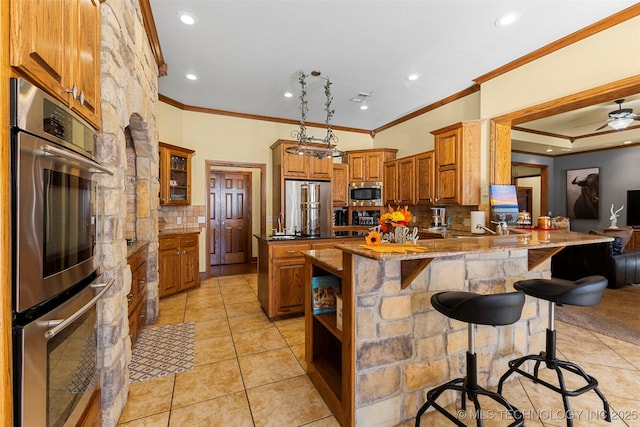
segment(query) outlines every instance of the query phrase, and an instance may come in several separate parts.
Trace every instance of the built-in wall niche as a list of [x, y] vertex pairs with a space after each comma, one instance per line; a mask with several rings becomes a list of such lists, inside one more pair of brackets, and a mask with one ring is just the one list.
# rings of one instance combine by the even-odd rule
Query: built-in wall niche
[[137, 175], [136, 160], [136, 152], [134, 143], [129, 125], [124, 130], [126, 145], [126, 158], [125, 181], [126, 212], [125, 227], [125, 239], [128, 241], [135, 241], [136, 240], [136, 179]]

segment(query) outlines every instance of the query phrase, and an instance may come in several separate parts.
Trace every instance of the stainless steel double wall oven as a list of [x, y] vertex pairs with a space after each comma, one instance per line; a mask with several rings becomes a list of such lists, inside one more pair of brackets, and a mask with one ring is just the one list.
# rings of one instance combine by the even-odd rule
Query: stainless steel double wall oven
[[32, 427], [73, 425], [80, 418], [91, 396], [99, 386], [99, 343], [97, 302], [112, 283], [104, 284], [98, 274], [94, 257], [98, 199], [96, 182], [92, 179], [95, 173], [111, 173], [94, 159], [95, 134], [92, 128], [62, 104], [25, 80], [11, 79], [11, 116], [12, 234], [13, 333], [15, 425]]

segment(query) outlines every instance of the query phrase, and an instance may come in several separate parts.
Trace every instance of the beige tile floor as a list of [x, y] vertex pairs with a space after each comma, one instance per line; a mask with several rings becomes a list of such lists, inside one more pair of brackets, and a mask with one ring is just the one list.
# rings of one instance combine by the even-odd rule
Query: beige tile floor
[[[262, 312], [256, 297], [257, 275], [251, 274], [213, 278], [203, 281], [200, 288], [161, 300], [159, 318], [155, 326], [191, 321], [196, 321], [195, 368], [191, 371], [131, 385], [129, 399], [118, 425], [123, 427], [210, 426], [291, 426], [330, 427], [339, 425], [305, 374], [304, 349], [304, 320], [300, 318], [269, 322]], [[601, 402], [593, 392], [569, 399], [575, 414], [574, 426], [640, 426], [640, 349], [636, 346], [557, 321], [558, 357], [578, 363], [598, 380], [612, 408], [614, 419], [610, 424], [601, 419]], [[504, 390], [505, 397], [525, 413], [527, 426], [542, 427], [567, 425], [560, 417], [563, 407], [557, 395], [525, 379], [508, 382]], [[450, 422], [434, 411], [423, 416], [422, 427], [452, 426]], [[485, 423], [486, 427], [507, 425], [492, 402], [481, 401], [484, 409], [496, 409]], [[466, 425], [475, 425], [474, 420], [465, 420]], [[414, 422], [405, 422], [402, 427], [412, 426]]]

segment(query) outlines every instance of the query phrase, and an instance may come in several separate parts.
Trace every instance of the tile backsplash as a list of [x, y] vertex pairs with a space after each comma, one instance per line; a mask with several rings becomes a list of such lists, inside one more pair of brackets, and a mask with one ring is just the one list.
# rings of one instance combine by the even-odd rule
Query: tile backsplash
[[[484, 208], [483, 206], [468, 206], [449, 205], [445, 206], [438, 206], [445, 208], [447, 217], [451, 216], [452, 220], [452, 225], [450, 229], [460, 231], [470, 231], [470, 223], [471, 211], [478, 210], [485, 210], [487, 213], [487, 218], [489, 218], [488, 213], [489, 210]], [[420, 205], [408, 206], [415, 220], [411, 225], [421, 228], [429, 228], [431, 225], [432, 211], [430, 206]]]
[[198, 224], [198, 217], [206, 217], [206, 207], [203, 205], [190, 205], [188, 206], [161, 206], [158, 213], [158, 222], [160, 230], [178, 229], [197, 228], [206, 228], [206, 223]]

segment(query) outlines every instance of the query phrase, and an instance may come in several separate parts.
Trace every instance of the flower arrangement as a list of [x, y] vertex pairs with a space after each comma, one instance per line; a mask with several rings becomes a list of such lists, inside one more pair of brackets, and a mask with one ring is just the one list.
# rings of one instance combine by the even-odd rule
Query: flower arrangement
[[396, 207], [395, 211], [389, 204], [388, 211], [381, 216], [379, 220], [380, 228], [383, 233], [388, 233], [392, 227], [403, 226], [407, 226], [411, 220], [412, 216], [406, 205], [404, 208]]
[[388, 242], [403, 243], [409, 240], [416, 242], [417, 238], [417, 229], [414, 230], [414, 235], [410, 235], [407, 225], [412, 220], [412, 216], [406, 205], [404, 208], [397, 207], [394, 209], [389, 204], [388, 211], [382, 215], [379, 220], [379, 225], [370, 231], [365, 238], [366, 242], [368, 246], [379, 246], [383, 241]]

